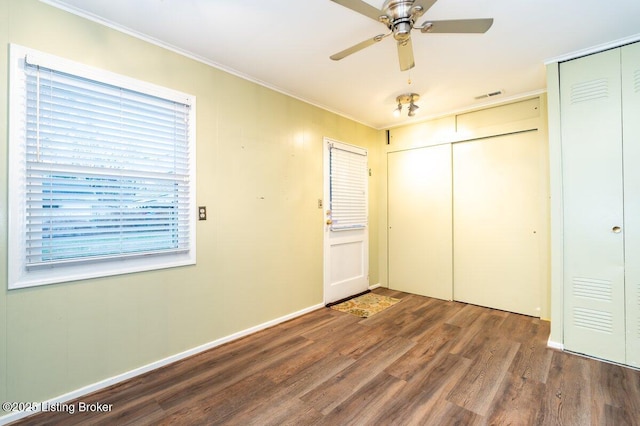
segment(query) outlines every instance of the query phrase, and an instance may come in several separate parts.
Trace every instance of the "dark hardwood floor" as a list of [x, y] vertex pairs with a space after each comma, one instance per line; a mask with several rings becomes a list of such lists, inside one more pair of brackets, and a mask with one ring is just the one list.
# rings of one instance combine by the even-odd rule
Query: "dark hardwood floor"
[[377, 288], [374, 292], [401, 298], [401, 302], [367, 320], [325, 308], [143, 375], [80, 399], [86, 403], [112, 404], [111, 412], [95, 414], [42, 413], [15, 423], [32, 425], [65, 424], [145, 425], [149, 424], [316, 425], [640, 425], [640, 371], [546, 348], [550, 324], [535, 318], [454, 302], [449, 302]]

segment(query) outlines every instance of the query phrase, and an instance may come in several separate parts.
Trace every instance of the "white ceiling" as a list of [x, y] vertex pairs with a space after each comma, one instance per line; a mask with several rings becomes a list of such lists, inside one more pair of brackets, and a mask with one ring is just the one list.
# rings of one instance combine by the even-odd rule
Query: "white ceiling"
[[[384, 25], [328, 0], [42, 0], [47, 3], [98, 21], [178, 51], [222, 69], [377, 128], [387, 128], [486, 104], [487, 100], [475, 100], [476, 96], [499, 90], [504, 94], [490, 99], [493, 103], [543, 91], [545, 87], [545, 61], [565, 58], [592, 51], [609, 44], [640, 39], [640, 0], [439, 0], [418, 22], [431, 19], [495, 18], [492, 28], [486, 34], [423, 34], [416, 30], [412, 34], [416, 67], [409, 71], [400, 72], [395, 43], [391, 37], [339, 61], [329, 60], [330, 55], [386, 31]], [[404, 114], [399, 118], [392, 116], [396, 95], [413, 91], [421, 96], [419, 113], [411, 119]], [[385, 0], [365, 0], [379, 9]]]

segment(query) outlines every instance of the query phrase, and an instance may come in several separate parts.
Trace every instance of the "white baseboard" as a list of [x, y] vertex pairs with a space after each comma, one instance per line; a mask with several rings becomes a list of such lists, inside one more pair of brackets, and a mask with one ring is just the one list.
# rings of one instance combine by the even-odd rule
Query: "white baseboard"
[[381, 287], [381, 284], [379, 283], [375, 284], [369, 286], [369, 290], [373, 290], [373, 289]]
[[559, 350], [564, 351], [564, 345], [561, 343], [556, 342], [549, 340], [548, 339], [547, 346], [547, 347]]
[[[164, 366], [199, 353], [262, 330], [324, 307], [324, 304], [318, 304], [250, 328], [168, 357], [129, 371], [95, 383], [86, 386], [40, 403], [40, 406], [52, 406], [61, 405], [89, 394]], [[29, 411], [23, 411], [11, 413], [0, 417], [0, 426], [39, 412], [40, 409]]]

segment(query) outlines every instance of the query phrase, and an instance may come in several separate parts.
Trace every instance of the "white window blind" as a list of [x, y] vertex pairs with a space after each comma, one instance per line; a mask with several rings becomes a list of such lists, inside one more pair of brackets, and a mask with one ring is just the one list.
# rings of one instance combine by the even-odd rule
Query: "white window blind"
[[34, 63], [26, 56], [22, 67], [24, 82], [24, 100], [13, 105], [22, 104], [24, 115], [22, 129], [24, 141], [21, 165], [24, 169], [23, 186], [14, 190], [24, 191], [22, 239], [23, 273], [31, 271], [146, 256], [188, 253], [192, 247], [192, 165], [190, 149], [190, 104], [96, 80]]
[[368, 175], [367, 154], [365, 150], [359, 149], [344, 149], [331, 144], [330, 149], [330, 204], [332, 224], [331, 230], [343, 230], [365, 228], [368, 220], [367, 203], [367, 183]]

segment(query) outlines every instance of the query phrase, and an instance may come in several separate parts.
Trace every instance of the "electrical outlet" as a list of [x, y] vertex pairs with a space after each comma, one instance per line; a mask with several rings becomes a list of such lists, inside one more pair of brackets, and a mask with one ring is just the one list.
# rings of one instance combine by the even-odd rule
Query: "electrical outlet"
[[206, 212], [206, 206], [199, 206], [198, 209], [198, 219], [201, 220], [206, 220], [207, 213]]

